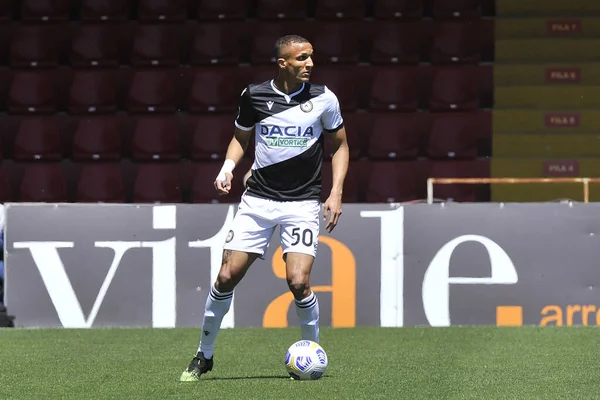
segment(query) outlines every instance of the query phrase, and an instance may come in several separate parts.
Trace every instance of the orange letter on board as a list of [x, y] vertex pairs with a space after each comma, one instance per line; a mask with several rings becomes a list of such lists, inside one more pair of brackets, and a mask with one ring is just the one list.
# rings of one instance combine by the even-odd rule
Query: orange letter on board
[[[312, 286], [313, 292], [332, 292], [332, 327], [355, 327], [356, 281], [356, 263], [353, 255], [349, 248], [339, 241], [329, 237], [319, 236], [319, 242], [325, 244], [330, 248], [332, 255], [331, 261], [332, 277], [332, 282], [330, 286]], [[288, 327], [287, 317], [289, 308], [293, 301], [293, 296], [290, 291], [278, 297], [271, 302], [265, 311], [263, 319], [263, 328]], [[278, 278], [286, 279], [286, 271], [285, 264], [282, 258], [282, 250], [280, 246], [273, 255], [272, 264], [274, 273]]]

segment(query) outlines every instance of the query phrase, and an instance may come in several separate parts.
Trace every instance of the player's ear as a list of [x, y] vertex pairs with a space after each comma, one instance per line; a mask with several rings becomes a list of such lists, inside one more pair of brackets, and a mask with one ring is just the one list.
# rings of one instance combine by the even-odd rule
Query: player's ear
[[277, 59], [277, 64], [279, 68], [285, 68], [286, 66], [286, 60], [284, 58], [280, 57], [278, 58]]

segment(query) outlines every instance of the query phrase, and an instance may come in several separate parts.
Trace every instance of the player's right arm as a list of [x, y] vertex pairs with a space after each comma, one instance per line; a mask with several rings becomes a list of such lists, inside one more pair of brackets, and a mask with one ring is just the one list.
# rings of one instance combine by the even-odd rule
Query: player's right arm
[[238, 105], [238, 114], [235, 120], [235, 129], [233, 137], [230, 142], [227, 151], [224, 163], [214, 183], [219, 194], [227, 194], [231, 188], [231, 183], [233, 176], [233, 171], [244, 155], [249, 144], [252, 133], [254, 129], [255, 121], [255, 113], [248, 88], [241, 93]]

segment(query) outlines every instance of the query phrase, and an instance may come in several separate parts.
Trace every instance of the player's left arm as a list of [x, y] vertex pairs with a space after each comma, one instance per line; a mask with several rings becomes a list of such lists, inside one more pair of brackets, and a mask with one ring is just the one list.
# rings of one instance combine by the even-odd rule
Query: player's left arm
[[331, 134], [333, 154], [332, 161], [332, 187], [329, 196], [324, 205], [324, 218], [326, 222], [329, 217], [326, 229], [329, 233], [335, 228], [342, 213], [342, 205], [343, 187], [349, 164], [349, 147], [347, 141], [346, 130], [343, 126]]
[[328, 133], [332, 142], [333, 155], [332, 160], [332, 186], [329, 197], [324, 204], [324, 220], [327, 221], [326, 229], [329, 233], [335, 228], [342, 213], [342, 199], [344, 182], [348, 168], [349, 162], [349, 147], [347, 141], [346, 131], [341, 113], [339, 102], [336, 95], [328, 89], [326, 89], [329, 101], [325, 111], [322, 117], [323, 126]]

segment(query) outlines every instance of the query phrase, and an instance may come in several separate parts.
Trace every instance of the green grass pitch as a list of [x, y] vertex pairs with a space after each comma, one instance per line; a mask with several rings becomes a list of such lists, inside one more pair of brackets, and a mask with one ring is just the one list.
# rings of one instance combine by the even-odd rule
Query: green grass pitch
[[597, 328], [549, 327], [498, 328], [494, 327], [453, 327], [449, 328], [359, 328], [343, 329], [321, 328], [321, 343], [329, 357], [329, 367], [324, 377], [317, 381], [290, 381], [283, 365], [286, 348], [299, 338], [299, 329], [237, 329], [222, 330], [217, 340], [214, 370], [203, 377], [202, 382], [180, 383], [179, 376], [193, 355], [199, 336], [199, 329], [110, 329], [78, 330], [44, 329], [37, 330], [9, 329], [0, 330], [0, 399], [297, 399], [486, 399], [600, 399], [600, 351]]

